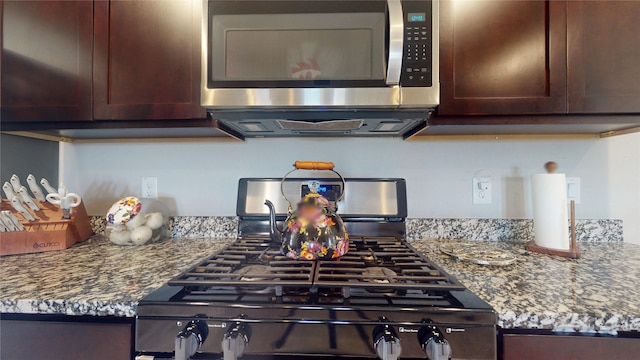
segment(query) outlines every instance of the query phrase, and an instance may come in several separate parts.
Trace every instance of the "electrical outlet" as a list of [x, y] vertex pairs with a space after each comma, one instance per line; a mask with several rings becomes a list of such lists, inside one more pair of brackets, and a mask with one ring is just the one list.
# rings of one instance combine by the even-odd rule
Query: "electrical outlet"
[[492, 179], [489, 177], [474, 177], [472, 182], [473, 184], [473, 204], [492, 204]]
[[157, 177], [143, 177], [142, 180], [142, 189], [141, 193], [143, 198], [157, 198], [158, 194], [157, 189]]
[[574, 200], [576, 204], [580, 204], [581, 198], [581, 181], [580, 177], [567, 177], [567, 196], [569, 201]]

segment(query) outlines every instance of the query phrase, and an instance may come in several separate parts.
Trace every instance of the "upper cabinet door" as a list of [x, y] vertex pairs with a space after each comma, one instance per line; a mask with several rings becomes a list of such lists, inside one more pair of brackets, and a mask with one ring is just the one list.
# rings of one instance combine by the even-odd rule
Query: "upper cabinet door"
[[8, 1], [0, 2], [1, 29], [0, 90], [0, 117], [2, 122], [91, 120], [92, 44], [93, 12], [93, 2], [84, 0], [74, 1], [62, 0], [60, 1]]
[[640, 1], [568, 1], [568, 105], [570, 113], [640, 113]]
[[164, 119], [181, 119], [204, 118], [207, 113], [200, 106], [200, 19], [202, 2], [197, 0], [111, 1], [97, 0], [94, 6], [94, 43], [94, 116], [95, 120]]
[[437, 113], [446, 115], [509, 114], [549, 114], [566, 112], [566, 2], [557, 1], [443, 0], [440, 4], [440, 63], [441, 103]]

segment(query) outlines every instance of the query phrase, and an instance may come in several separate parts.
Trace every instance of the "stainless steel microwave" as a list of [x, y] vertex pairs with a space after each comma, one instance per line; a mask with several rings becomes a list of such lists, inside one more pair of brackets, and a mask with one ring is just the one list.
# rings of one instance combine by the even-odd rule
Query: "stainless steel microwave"
[[[373, 126], [382, 132], [387, 131], [399, 134], [413, 126], [419, 117], [425, 118], [439, 103], [438, 48], [438, 1], [420, 0], [306, 0], [286, 1], [204, 0], [202, 31], [202, 103], [214, 118], [225, 121], [233, 128], [240, 119], [257, 118], [243, 130], [264, 135], [295, 123], [307, 122], [301, 127], [296, 125], [291, 133], [334, 131], [372, 134], [374, 127], [365, 128], [368, 117], [380, 119]], [[342, 122], [338, 127], [317, 124], [329, 120]], [[395, 119], [403, 123], [395, 127], [383, 121]], [[360, 116], [363, 120], [349, 125], [344, 122]], [[261, 120], [269, 115], [272, 119], [268, 125]], [[318, 111], [326, 111], [326, 119], [318, 115]]]

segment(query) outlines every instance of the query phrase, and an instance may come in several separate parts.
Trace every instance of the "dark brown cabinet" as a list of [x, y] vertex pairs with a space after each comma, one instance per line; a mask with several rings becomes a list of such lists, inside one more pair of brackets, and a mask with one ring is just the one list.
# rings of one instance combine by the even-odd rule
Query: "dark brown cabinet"
[[91, 106], [93, 5], [91, 1], [70, 1], [66, 0], [54, 1], [12, 1], [0, 1], [0, 11], [2, 35], [0, 69], [0, 114], [3, 122], [92, 120]]
[[[58, 0], [36, 1], [0, 0], [0, 118], [5, 126], [17, 130], [88, 127], [126, 127], [136, 121], [144, 127], [183, 126], [188, 118], [197, 122], [207, 117], [200, 104], [200, 81], [202, 0], [160, 0], [146, 1], [124, 0]], [[432, 125], [496, 125], [515, 124], [596, 123], [614, 127], [617, 120], [625, 128], [636, 125], [628, 119], [640, 112], [640, 55], [640, 1], [574, 1], [440, 0], [440, 65], [441, 102]], [[584, 116], [580, 114], [612, 114], [608, 117]], [[116, 125], [111, 120], [131, 121]]]
[[2, 330], [0, 337], [2, 345], [0, 349], [0, 358], [9, 360], [16, 359], [40, 359], [57, 360], [80, 359], [105, 360], [132, 360], [133, 348], [133, 323], [124, 321], [107, 323], [103, 322], [76, 321], [36, 321], [24, 319], [14, 320], [7, 320], [3, 319], [0, 323]]
[[440, 2], [440, 66], [441, 100], [438, 113], [445, 115], [545, 114], [566, 112], [566, 3], [559, 1], [483, 1], [476, 0], [460, 1], [448, 0]]
[[568, 1], [568, 109], [569, 113], [640, 113], [640, 1]]
[[200, 27], [201, 1], [187, 0], [125, 1], [119, 0], [109, 1], [99, 0], [94, 3], [94, 114], [95, 120], [191, 119], [205, 117], [205, 112], [200, 106]]
[[640, 352], [640, 338], [627, 338], [584, 336], [538, 335], [530, 334], [505, 334], [502, 340], [502, 360], [537, 360], [541, 359], [552, 360], [598, 360], [602, 359], [633, 360], [637, 359]]
[[[440, 2], [440, 62], [441, 104], [438, 110], [439, 115], [513, 115], [558, 114], [640, 114], [640, 48], [637, 43], [640, 32], [640, 1], [531, 1], [469, 0], [464, 1], [444, 0]], [[581, 119], [575, 118], [574, 122], [579, 123]]]

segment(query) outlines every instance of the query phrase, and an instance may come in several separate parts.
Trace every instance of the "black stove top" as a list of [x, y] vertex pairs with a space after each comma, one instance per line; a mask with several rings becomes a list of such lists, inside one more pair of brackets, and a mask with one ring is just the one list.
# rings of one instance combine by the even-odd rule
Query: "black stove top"
[[461, 307], [460, 303], [450, 296], [449, 291], [465, 290], [464, 286], [443, 271], [426, 258], [413, 250], [405, 240], [393, 237], [350, 237], [350, 251], [340, 259], [331, 261], [294, 261], [281, 255], [279, 245], [263, 237], [254, 237], [238, 240], [226, 248], [169, 281], [169, 285], [185, 287], [181, 301], [203, 301], [257, 303], [343, 304], [364, 306], [369, 305], [407, 305]]

